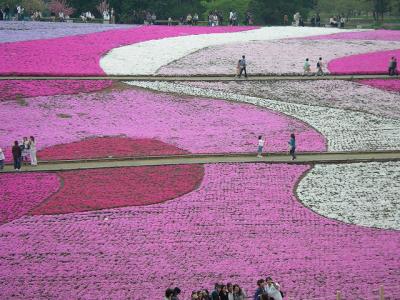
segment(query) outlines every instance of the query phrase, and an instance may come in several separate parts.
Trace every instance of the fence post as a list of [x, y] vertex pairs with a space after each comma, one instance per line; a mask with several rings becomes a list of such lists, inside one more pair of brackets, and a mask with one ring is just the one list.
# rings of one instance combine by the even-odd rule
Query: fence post
[[381, 285], [379, 290], [380, 300], [384, 300], [385, 296], [384, 298], [384, 289], [383, 285]]
[[337, 291], [336, 296], [336, 300], [341, 300], [341, 295], [340, 291]]

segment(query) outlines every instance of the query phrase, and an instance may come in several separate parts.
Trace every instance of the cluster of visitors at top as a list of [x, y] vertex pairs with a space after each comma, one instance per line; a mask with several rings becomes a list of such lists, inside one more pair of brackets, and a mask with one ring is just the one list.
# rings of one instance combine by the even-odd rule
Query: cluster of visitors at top
[[25, 10], [21, 5], [17, 4], [14, 8], [13, 11], [8, 4], [4, 6], [6, 7], [0, 9], [0, 20], [7, 20], [7, 21], [11, 20], [16, 21], [20, 21], [24, 20], [24, 16]]

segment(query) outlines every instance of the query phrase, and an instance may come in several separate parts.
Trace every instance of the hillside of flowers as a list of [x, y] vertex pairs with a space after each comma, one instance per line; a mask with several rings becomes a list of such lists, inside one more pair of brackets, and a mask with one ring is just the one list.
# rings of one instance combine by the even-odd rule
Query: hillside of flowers
[[[5, 148], [8, 159], [11, 159], [10, 148], [15, 138], [30, 135], [36, 136], [38, 140], [38, 150], [62, 144], [68, 144], [92, 137], [111, 136], [123, 136], [134, 139], [153, 139], [193, 153], [209, 153], [250, 152], [255, 151], [255, 145], [258, 135], [264, 135], [268, 137], [266, 152], [287, 151], [287, 141], [292, 131], [296, 131], [299, 143], [299, 151], [325, 151], [325, 138], [311, 127], [302, 122], [276, 112], [246, 104], [215, 100], [198, 97], [193, 98], [175, 95], [157, 93], [129, 88], [97, 93], [27, 98], [22, 104], [17, 101], [0, 102], [0, 117], [4, 123], [1, 129], [2, 135], [0, 147]], [[80, 158], [73, 154], [69, 157], [62, 152], [70, 150], [61, 146], [57, 157], [70, 158]], [[177, 154], [173, 148], [165, 148], [163, 154]], [[43, 160], [50, 157], [45, 150]]]
[[384, 284], [387, 295], [398, 295], [398, 246], [400, 242], [399, 231], [379, 230], [344, 224], [319, 216], [300, 204], [293, 194], [294, 185], [309, 167], [300, 165], [230, 164], [206, 165], [203, 182], [195, 191], [167, 202], [148, 206], [136, 206], [92, 212], [57, 215], [27, 216], [0, 226], [1, 287], [4, 298], [54, 298], [59, 299], [74, 298], [81, 294], [83, 298], [136, 298], [136, 290], [147, 290], [147, 297], [157, 300], [168, 285], [180, 286], [184, 292], [183, 299], [187, 299], [191, 290], [199, 285], [208, 287], [218, 280], [240, 282], [250, 294], [255, 290], [254, 282], [258, 277], [273, 274], [277, 281], [282, 282], [288, 296], [295, 299], [332, 298], [337, 288], [341, 288], [343, 297], [365, 299], [370, 297], [375, 286]]
[[328, 151], [364, 151], [387, 150], [395, 150], [399, 149], [400, 137], [398, 133], [400, 126], [400, 120], [383, 117], [379, 117], [371, 114], [357, 111], [311, 105], [292, 103], [238, 94], [228, 90], [216, 90], [204, 87], [200, 88], [185, 84], [166, 82], [138, 82], [129, 82], [130, 85], [151, 89], [164, 92], [177, 93], [199, 97], [205, 97], [228, 100], [238, 103], [246, 103], [251, 104], [290, 116], [306, 123], [313, 127], [326, 138]]
[[[187, 164], [42, 172], [0, 173], [0, 289], [1, 299], [142, 299], [160, 299], [167, 287], [178, 286], [184, 291], [181, 299], [188, 299], [193, 289], [212, 287], [215, 282], [238, 282], [250, 296], [254, 292], [256, 279], [271, 275], [281, 284], [287, 299], [332, 299], [339, 288], [344, 299], [376, 299], [378, 286], [384, 285], [386, 295], [394, 299], [399, 295], [399, 166], [399, 162], [330, 165], [255, 163]], [[400, 109], [398, 79], [388, 81], [375, 80], [356, 82], [339, 81], [215, 82], [150, 82], [138, 81], [115, 83], [108, 81], [0, 81], [0, 147], [5, 150], [6, 162], [12, 162], [11, 147], [13, 140], [32, 135], [36, 136], [39, 161], [101, 159], [207, 153], [217, 154], [255, 152], [259, 134], [266, 138], [265, 153], [287, 153], [290, 133], [296, 133], [297, 150], [301, 152], [399, 150]], [[234, 74], [237, 61], [243, 53], [247, 55], [249, 73], [281, 74], [301, 72], [306, 54], [314, 62], [321, 55], [331, 72], [359, 71], [358, 60], [365, 70], [374, 72], [387, 65], [387, 55], [400, 48], [399, 32], [286, 27], [111, 26], [10, 22], [0, 23], [0, 70], [0, 74], [68, 75], [163, 74]]]

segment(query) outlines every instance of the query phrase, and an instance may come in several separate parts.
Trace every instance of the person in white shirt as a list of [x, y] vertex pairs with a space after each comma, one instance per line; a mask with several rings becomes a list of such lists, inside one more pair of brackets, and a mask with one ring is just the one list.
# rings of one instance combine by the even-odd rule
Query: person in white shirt
[[263, 149], [265, 142], [262, 138], [262, 136], [259, 136], [258, 139], [258, 152], [257, 150], [258, 154], [257, 157], [261, 158], [262, 156]]
[[3, 151], [0, 147], [0, 170], [3, 170], [4, 166], [5, 156]]
[[36, 150], [36, 145], [35, 138], [32, 136], [30, 136], [29, 144], [29, 148], [31, 161], [31, 165], [33, 166], [37, 166], [38, 162], [37, 163]]
[[233, 285], [232, 283], [227, 283], [228, 299], [229, 300], [234, 300]]
[[271, 277], [267, 277], [266, 280], [266, 284], [264, 288], [269, 297], [271, 297], [275, 300], [283, 300], [282, 293], [281, 295], [280, 289], [280, 285], [277, 283], [273, 281]]

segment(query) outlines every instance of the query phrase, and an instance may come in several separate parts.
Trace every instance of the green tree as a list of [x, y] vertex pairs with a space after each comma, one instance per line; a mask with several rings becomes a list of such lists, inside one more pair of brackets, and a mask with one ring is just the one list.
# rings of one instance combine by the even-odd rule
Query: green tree
[[296, 12], [300, 12], [304, 19], [308, 16], [309, 11], [313, 9], [315, 5], [315, 0], [293, 0], [289, 1], [285, 0], [251, 0], [249, 7], [252, 13], [256, 23], [272, 25], [278, 25], [282, 24], [283, 18], [284, 15], [288, 15], [290, 19]]

